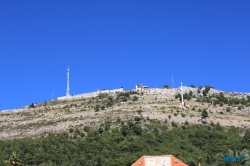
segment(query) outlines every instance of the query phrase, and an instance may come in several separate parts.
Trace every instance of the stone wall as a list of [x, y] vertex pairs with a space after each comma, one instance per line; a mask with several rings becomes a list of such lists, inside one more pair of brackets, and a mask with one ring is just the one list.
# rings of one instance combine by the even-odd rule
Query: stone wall
[[58, 97], [57, 100], [71, 100], [85, 98], [95, 97], [99, 95], [101, 93], [105, 93], [109, 94], [119, 92], [124, 92], [123, 88], [118, 88], [120, 89], [106, 90], [99, 91], [101, 90], [99, 90], [95, 92], [86, 93], [82, 94], [75, 95], [67, 97], [68, 96]]

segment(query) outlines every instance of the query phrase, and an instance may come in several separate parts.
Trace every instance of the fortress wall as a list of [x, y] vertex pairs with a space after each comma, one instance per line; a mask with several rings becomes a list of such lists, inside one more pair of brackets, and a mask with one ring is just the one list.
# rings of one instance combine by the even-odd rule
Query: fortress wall
[[109, 91], [113, 93], [120, 92], [124, 92], [124, 89], [122, 88], [118, 88], [120, 89], [114, 89]]
[[124, 91], [123, 88], [118, 88], [120, 89], [106, 90], [100, 91], [87, 93], [81, 94], [76, 95], [67, 97], [68, 96], [58, 97], [57, 100], [71, 100], [84, 98], [95, 97], [99, 95], [101, 93], [105, 93], [109, 94], [111, 93], [122, 92]]
[[177, 89], [170, 89], [156, 88], [151, 88], [153, 89], [149, 89], [149, 94], [176, 94], [177, 93]]
[[75, 99], [86, 98], [91, 97], [95, 97], [99, 94], [96, 94], [94, 91], [93, 93], [83, 94], [75, 95], [70, 97], [71, 99]]
[[178, 91], [177, 89], [172, 89], [156, 88], [152, 88], [151, 90], [150, 88], [148, 94], [150, 94], [154, 95], [155, 98], [160, 99], [165, 99], [170, 100], [174, 99], [175, 96]]
[[110, 93], [110, 90], [103, 90], [101, 91], [99, 92], [101, 93]]
[[64, 96], [62, 97], [58, 97], [57, 100], [68, 100], [69, 97]]
[[120, 89], [107, 90], [100, 91], [100, 93], [110, 93], [123, 92], [124, 91], [123, 88], [118, 88]]

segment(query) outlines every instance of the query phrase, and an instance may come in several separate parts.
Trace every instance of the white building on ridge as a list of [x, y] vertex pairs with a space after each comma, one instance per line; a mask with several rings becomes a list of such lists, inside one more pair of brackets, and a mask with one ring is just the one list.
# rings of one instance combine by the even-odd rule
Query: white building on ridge
[[148, 90], [148, 86], [144, 86], [141, 84], [137, 84], [136, 86], [136, 90]]

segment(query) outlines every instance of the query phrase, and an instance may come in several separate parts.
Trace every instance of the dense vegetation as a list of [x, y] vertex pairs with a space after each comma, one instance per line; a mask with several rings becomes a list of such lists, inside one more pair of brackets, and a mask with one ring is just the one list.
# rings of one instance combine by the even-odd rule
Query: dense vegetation
[[119, 128], [110, 129], [110, 124], [106, 123], [98, 129], [92, 129], [88, 127], [81, 129], [72, 129], [68, 132], [58, 133], [53, 133], [37, 138], [25, 138], [21, 139], [0, 141], [0, 165], [4, 165], [9, 156], [12, 152], [16, 152], [23, 165], [56, 166], [56, 165], [69, 166], [75, 166], [79, 165], [90, 166], [129, 166], [143, 155], [149, 155], [172, 154], [183, 161], [192, 165], [196, 164], [198, 159], [202, 158], [202, 165], [206, 166], [215, 164], [217, 160], [222, 160], [215, 156], [220, 153], [226, 153], [230, 149], [235, 147], [240, 150], [243, 149], [250, 149], [250, 133], [248, 130], [242, 138], [237, 128], [224, 129], [218, 124], [213, 124], [209, 126], [205, 125], [191, 125], [185, 124], [179, 128], [176, 125], [172, 130], [167, 131], [168, 125], [157, 123], [157, 120], [147, 120], [152, 122], [142, 129], [139, 118], [135, 118], [133, 121], [123, 122], [118, 118]]
[[198, 98], [197, 100], [198, 102], [202, 102], [213, 103], [214, 106], [218, 105], [223, 106], [224, 104], [228, 104], [228, 106], [239, 106], [239, 109], [241, 109], [241, 107], [245, 106], [249, 106], [250, 104], [250, 96], [245, 97], [247, 98], [241, 97], [242, 98], [228, 97], [224, 97], [226, 96], [222, 93], [217, 94], [219, 95], [214, 95], [206, 97]]

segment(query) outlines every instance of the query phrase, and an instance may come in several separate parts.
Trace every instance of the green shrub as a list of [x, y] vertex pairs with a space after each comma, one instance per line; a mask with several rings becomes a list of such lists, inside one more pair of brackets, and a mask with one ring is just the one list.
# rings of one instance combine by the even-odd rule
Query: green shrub
[[123, 97], [122, 100], [123, 102], [127, 102], [127, 98]]
[[136, 112], [139, 114], [140, 114], [144, 111], [142, 110], [137, 110]]
[[138, 122], [142, 119], [140, 117], [136, 116], [135, 118], [134, 116], [134, 121]]
[[95, 111], [99, 111], [100, 107], [100, 105], [98, 103], [94, 108]]
[[77, 127], [75, 130], [75, 134], [79, 135], [80, 133], [80, 131]]
[[165, 89], [169, 89], [169, 87], [166, 83], [164, 86]]
[[69, 131], [70, 133], [74, 132], [74, 129], [72, 128], [71, 127]]
[[113, 99], [112, 101], [110, 100], [109, 100], [106, 105], [106, 107], [110, 107], [113, 106]]
[[81, 137], [85, 137], [85, 133], [81, 132], [80, 135]]
[[121, 118], [119, 117], [117, 117], [116, 123], [121, 123]]
[[203, 119], [208, 118], [208, 113], [206, 109], [203, 109], [201, 115], [202, 120]]
[[172, 127], [178, 127], [178, 124], [173, 121], [171, 123]]
[[86, 126], [84, 126], [84, 130], [85, 132], [89, 132], [90, 131], [90, 127]]
[[99, 134], [102, 134], [104, 131], [102, 127], [101, 126], [98, 130]]
[[135, 125], [133, 129], [135, 130], [133, 131], [137, 134], [135, 135], [141, 135], [143, 130], [142, 131], [142, 127], [139, 125]]
[[138, 97], [137, 96], [133, 96], [132, 101], [137, 101], [138, 99]]

